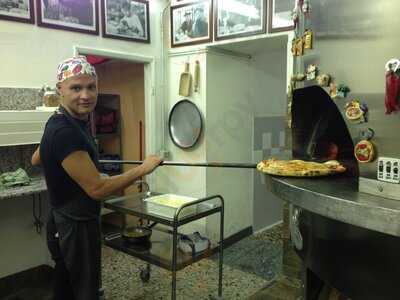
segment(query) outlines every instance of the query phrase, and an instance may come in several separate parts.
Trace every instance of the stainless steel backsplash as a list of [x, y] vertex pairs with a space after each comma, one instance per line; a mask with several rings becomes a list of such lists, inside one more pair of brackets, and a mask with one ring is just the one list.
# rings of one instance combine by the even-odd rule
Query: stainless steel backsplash
[[[333, 79], [337, 84], [344, 83], [350, 87], [351, 92], [346, 99], [338, 99], [334, 100], [347, 125], [354, 144], [359, 140], [359, 132], [366, 128], [371, 128], [376, 132], [372, 142], [376, 145], [377, 156], [400, 157], [400, 113], [388, 115], [385, 114], [384, 100], [385, 96], [385, 65], [388, 60], [395, 57], [400, 58], [400, 40], [398, 36], [400, 4], [400, 0], [380, 0], [376, 1], [354, 0], [312, 0], [312, 13], [309, 21], [305, 20], [305, 24], [300, 24], [300, 28], [312, 28], [315, 35], [314, 50], [306, 50], [305, 55], [295, 60], [295, 72], [303, 72], [311, 62], [317, 65], [320, 73], [330, 74]], [[368, 122], [360, 124], [349, 122], [344, 115], [344, 104], [355, 98], [369, 106]], [[376, 159], [375, 162], [359, 164], [359, 176], [376, 179]], [[315, 81], [305, 82], [304, 86], [316, 85]]]

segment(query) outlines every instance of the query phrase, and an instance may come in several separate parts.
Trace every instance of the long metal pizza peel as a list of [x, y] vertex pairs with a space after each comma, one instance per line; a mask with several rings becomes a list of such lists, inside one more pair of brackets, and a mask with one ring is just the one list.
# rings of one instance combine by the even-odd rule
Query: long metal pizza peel
[[[205, 167], [228, 168], [236, 168], [255, 169], [257, 165], [258, 164], [250, 163], [230, 163], [212, 162], [190, 163], [184, 162], [168, 161], [164, 161], [159, 165], [162, 166], [176, 166], [199, 167]], [[129, 164], [133, 164], [138, 165], [143, 163], [143, 161], [139, 160], [99, 160], [100, 163], [108, 163]]]

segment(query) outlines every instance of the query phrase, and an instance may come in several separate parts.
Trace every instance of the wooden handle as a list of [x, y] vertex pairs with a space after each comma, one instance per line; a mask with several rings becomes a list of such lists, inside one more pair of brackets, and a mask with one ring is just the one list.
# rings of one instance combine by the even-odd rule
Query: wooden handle
[[187, 73], [189, 73], [189, 62], [186, 62], [185, 64], [185, 68], [184, 72]]
[[199, 83], [200, 71], [199, 61], [197, 61], [195, 62], [194, 77], [194, 91], [197, 92], [199, 87]]

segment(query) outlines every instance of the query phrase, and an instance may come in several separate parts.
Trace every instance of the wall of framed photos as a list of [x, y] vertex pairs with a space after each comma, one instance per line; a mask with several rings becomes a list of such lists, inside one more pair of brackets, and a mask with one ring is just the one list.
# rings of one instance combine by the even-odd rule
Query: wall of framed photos
[[139, 42], [150, 43], [149, 4], [148, 0], [87, 0], [71, 1], [49, 0], [9, 0], [0, 2], [0, 19], [31, 24], [37, 23], [37, 26], [77, 32], [95, 35], [99, 35], [99, 24], [101, 23], [103, 37], [129, 40]]
[[182, 0], [172, 0], [170, 12], [170, 33], [171, 47], [177, 47], [216, 42], [224, 40], [229, 40], [258, 35], [263, 36], [273, 33], [293, 30], [292, 10], [295, 4], [295, 0], [198, 0], [194, 1]]
[[[49, 4], [47, 10], [44, 9], [44, 0], [13, 0], [6, 3], [22, 3], [26, 5], [21, 8], [4, 8], [0, 3], [0, 38], [1, 42], [0, 52], [9, 67], [6, 72], [0, 72], [0, 86], [7, 87], [25, 87], [38, 88], [45, 82], [49, 84], [55, 84], [55, 68], [60, 61], [74, 54], [73, 47], [79, 46], [135, 53], [139, 55], [158, 57], [160, 52], [160, 31], [156, 29], [160, 23], [160, 13], [167, 1], [128, 0], [131, 4], [131, 11], [137, 10], [141, 12], [139, 16], [140, 24], [146, 24], [134, 31], [127, 29], [125, 25], [130, 24], [129, 20], [123, 20], [121, 13], [117, 16], [112, 15], [123, 11], [122, 6], [120, 10], [110, 7], [111, 0], [94, 0], [93, 6], [95, 13], [77, 13], [76, 9], [69, 8], [68, 12], [56, 14]], [[57, 4], [59, 0], [48, 0], [47, 3]], [[107, 15], [103, 13], [105, 7], [109, 7]], [[147, 24], [142, 20], [146, 14]], [[34, 13], [31, 21], [30, 17], [30, 11]], [[93, 0], [86, 0], [89, 4]], [[86, 1], [77, 1], [83, 4]], [[86, 7], [87, 11], [92, 8]], [[43, 14], [39, 18], [39, 13]]]

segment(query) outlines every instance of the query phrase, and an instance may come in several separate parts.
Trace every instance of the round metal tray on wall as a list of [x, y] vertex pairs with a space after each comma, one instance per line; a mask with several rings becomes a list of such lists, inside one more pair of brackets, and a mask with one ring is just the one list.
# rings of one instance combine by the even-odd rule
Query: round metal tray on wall
[[184, 149], [188, 149], [194, 147], [198, 141], [201, 135], [203, 126], [202, 119], [200, 111], [196, 105], [192, 102], [186, 99], [184, 99], [176, 103], [171, 110], [169, 117], [169, 124], [168, 122], [169, 132], [170, 136], [173, 142], [176, 146]]

